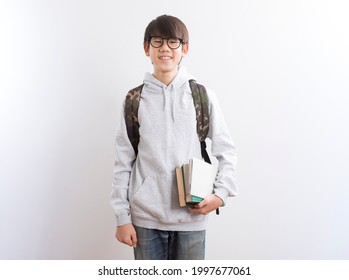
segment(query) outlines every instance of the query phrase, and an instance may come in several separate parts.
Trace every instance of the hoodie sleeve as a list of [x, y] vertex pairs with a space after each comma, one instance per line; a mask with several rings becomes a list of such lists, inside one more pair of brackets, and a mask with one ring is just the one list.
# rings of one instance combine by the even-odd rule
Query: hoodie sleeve
[[115, 160], [113, 171], [113, 178], [111, 198], [111, 205], [115, 212], [117, 225], [120, 226], [126, 224], [131, 223], [130, 208], [128, 197], [128, 192], [130, 177], [130, 175], [136, 156], [130, 141], [129, 140], [127, 133], [124, 115], [124, 103], [122, 109], [122, 113], [120, 117], [120, 125], [116, 135], [115, 144], [115, 151], [116, 155]]
[[209, 130], [208, 137], [212, 140], [211, 149], [212, 154], [218, 161], [218, 173], [214, 184], [215, 194], [221, 198], [225, 204], [228, 197], [236, 196], [238, 190], [236, 182], [236, 168], [237, 158], [235, 145], [230, 135], [223, 116], [222, 112], [215, 94], [211, 91], [208, 91], [210, 116]]

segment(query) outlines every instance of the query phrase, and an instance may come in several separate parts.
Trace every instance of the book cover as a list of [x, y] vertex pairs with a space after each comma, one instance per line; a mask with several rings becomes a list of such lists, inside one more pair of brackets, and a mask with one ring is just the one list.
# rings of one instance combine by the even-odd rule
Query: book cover
[[197, 159], [193, 158], [191, 161], [191, 190], [190, 192], [192, 196], [203, 198], [213, 193], [213, 187], [214, 189], [213, 183], [214, 183], [217, 171], [216, 167], [202, 160]]
[[193, 158], [194, 159], [190, 159], [189, 164], [184, 164], [180, 167], [176, 168], [177, 185], [178, 189], [179, 201], [180, 207], [184, 207], [188, 204], [197, 203], [203, 200], [209, 194], [213, 193], [213, 185], [217, 171], [216, 167], [202, 160], [197, 159]]

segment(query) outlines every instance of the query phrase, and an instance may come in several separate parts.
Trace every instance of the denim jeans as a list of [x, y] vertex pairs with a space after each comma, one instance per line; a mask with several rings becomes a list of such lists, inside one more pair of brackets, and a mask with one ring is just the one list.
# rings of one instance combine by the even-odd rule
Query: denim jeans
[[165, 231], [153, 229], [150, 229], [134, 226], [137, 234], [137, 246], [134, 250], [134, 256], [136, 260], [203, 260], [205, 257], [205, 230], [201, 231]]

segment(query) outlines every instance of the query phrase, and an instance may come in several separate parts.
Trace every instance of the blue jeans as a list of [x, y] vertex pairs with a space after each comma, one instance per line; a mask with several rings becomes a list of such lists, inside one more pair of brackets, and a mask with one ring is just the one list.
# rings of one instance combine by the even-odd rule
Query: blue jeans
[[205, 257], [205, 230], [201, 231], [165, 231], [153, 229], [150, 229], [134, 226], [137, 234], [137, 246], [134, 250], [134, 254], [135, 260], [203, 260]]

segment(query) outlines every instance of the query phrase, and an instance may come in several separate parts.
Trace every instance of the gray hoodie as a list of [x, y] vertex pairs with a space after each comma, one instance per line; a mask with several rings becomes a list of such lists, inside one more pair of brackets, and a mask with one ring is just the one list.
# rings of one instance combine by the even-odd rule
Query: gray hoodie
[[[189, 158], [201, 158], [200, 144], [196, 129], [196, 115], [188, 80], [192, 78], [188, 75], [184, 67], [180, 67], [175, 79], [168, 85], [163, 84], [150, 73], [146, 73], [141, 98], [138, 114], [140, 126], [140, 139], [137, 158], [128, 138], [123, 113], [121, 117], [121, 124], [116, 136], [116, 158], [114, 169], [113, 191], [111, 197], [111, 204], [116, 214], [117, 226], [132, 223], [137, 226], [162, 230], [186, 231], [205, 230], [207, 216], [199, 214], [190, 213], [188, 209], [179, 207], [178, 194], [176, 185], [175, 168], [189, 162]], [[229, 134], [220, 108], [214, 93], [207, 89], [209, 100], [210, 126], [208, 135], [211, 140], [211, 153], [218, 161], [218, 172], [214, 186], [216, 195], [226, 202], [227, 197], [236, 195], [237, 191], [235, 176], [236, 150]]]

